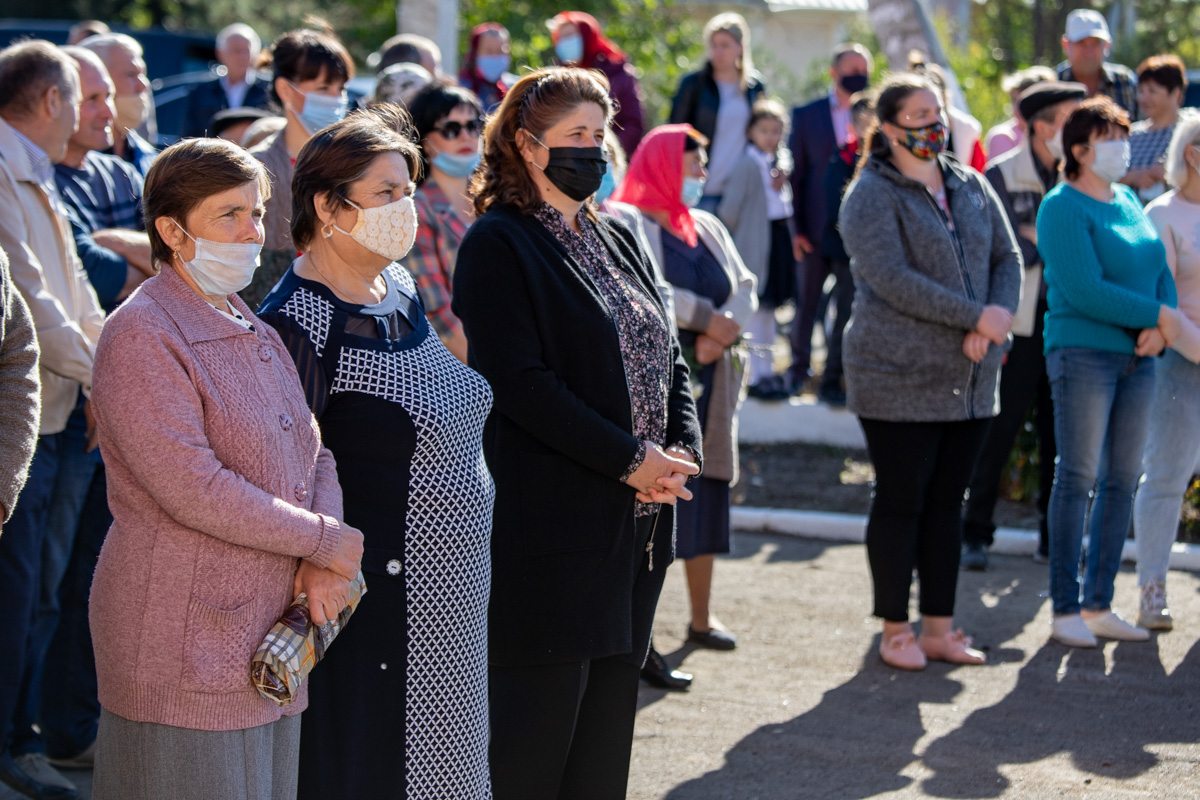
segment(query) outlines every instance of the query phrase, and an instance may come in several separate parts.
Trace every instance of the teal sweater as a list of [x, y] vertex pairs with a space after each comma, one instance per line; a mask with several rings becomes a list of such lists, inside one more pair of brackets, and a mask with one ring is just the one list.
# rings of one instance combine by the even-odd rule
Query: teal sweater
[[1101, 202], [1062, 182], [1045, 196], [1037, 216], [1038, 250], [1043, 257], [1048, 307], [1044, 330], [1045, 352], [1066, 348], [1086, 348], [1133, 354], [1140, 329], [1156, 327], [1160, 305], [1176, 306], [1177, 298], [1174, 282], [1166, 262], [1165, 249], [1132, 189], [1116, 183], [1113, 202]]

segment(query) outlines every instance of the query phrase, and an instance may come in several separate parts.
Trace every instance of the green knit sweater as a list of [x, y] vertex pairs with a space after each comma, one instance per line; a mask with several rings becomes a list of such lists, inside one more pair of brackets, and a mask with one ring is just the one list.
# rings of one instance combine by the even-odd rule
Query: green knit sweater
[[1047, 194], [1037, 216], [1038, 249], [1044, 260], [1048, 308], [1044, 333], [1046, 352], [1064, 348], [1086, 348], [1133, 354], [1140, 329], [1156, 327], [1160, 305], [1176, 306], [1176, 288], [1166, 261], [1165, 249], [1132, 189], [1116, 184], [1113, 202], [1099, 201], [1062, 182]]

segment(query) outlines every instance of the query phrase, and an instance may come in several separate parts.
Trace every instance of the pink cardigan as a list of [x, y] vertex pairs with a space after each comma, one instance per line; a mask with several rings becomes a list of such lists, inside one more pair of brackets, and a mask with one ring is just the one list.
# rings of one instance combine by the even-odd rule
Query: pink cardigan
[[256, 327], [253, 333], [215, 311], [168, 266], [142, 286], [106, 323], [97, 348], [91, 402], [98, 423], [113, 522], [99, 558], [89, 604], [101, 706], [126, 719], [203, 730], [233, 730], [258, 726], [303, 711], [308, 701], [303, 687], [295, 703], [282, 710], [257, 694], [249, 678], [250, 658], [268, 630], [293, 599], [293, 581], [300, 557], [327, 567], [341, 540], [342, 498], [332, 454], [324, 448], [293, 363], [276, 332], [257, 319], [235, 295], [232, 303]]

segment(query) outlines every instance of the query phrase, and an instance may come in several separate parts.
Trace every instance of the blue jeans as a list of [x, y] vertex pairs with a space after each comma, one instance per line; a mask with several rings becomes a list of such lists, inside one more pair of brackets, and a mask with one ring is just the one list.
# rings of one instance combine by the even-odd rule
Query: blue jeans
[[[1058, 455], [1048, 514], [1050, 546], [1050, 590], [1054, 615], [1077, 614], [1081, 608], [1106, 611], [1111, 605], [1116, 575], [1129, 528], [1150, 413], [1154, 381], [1154, 359], [1099, 350], [1074, 348], [1055, 350], [1047, 354], [1047, 370], [1054, 402], [1055, 433]], [[1081, 605], [1079, 571], [1085, 523], [1088, 531], [1088, 554]], [[1094, 488], [1090, 517], [1087, 508]]]
[[1135, 533], [1138, 547], [1138, 569], [1139, 585], [1166, 578], [1171, 548], [1177, 534], [1182, 497], [1191, 479], [1200, 451], [1200, 368], [1170, 349], [1157, 364], [1151, 416], [1143, 462], [1145, 477], [1138, 491], [1134, 508]]
[[43, 661], [60, 618], [59, 588], [68, 566], [82, 508], [99, 461], [99, 452], [86, 453], [86, 424], [81, 403], [69, 418], [65, 431], [39, 437], [28, 479], [9, 522], [0, 537], [0, 605], [9, 616], [0, 631], [0, 711], [0, 753], [10, 750], [16, 754], [43, 750], [43, 746], [33, 726], [37, 719]]

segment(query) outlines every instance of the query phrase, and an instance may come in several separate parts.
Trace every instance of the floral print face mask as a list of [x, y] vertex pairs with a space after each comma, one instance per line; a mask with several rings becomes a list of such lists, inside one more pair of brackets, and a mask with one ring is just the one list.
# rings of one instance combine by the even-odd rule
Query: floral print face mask
[[947, 128], [943, 122], [937, 121], [928, 126], [917, 128], [901, 128], [905, 133], [905, 137], [896, 142], [911, 152], [916, 157], [925, 160], [933, 160], [946, 149], [947, 139]]

